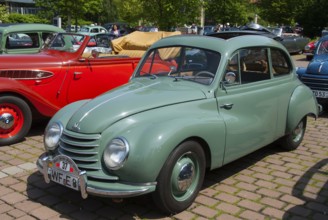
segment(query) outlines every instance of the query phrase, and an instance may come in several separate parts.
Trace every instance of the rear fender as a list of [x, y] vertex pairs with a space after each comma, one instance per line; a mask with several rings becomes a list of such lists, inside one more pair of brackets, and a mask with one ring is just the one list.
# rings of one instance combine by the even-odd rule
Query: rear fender
[[311, 116], [315, 118], [317, 118], [319, 113], [319, 107], [317, 101], [312, 92], [307, 86], [303, 85], [299, 85], [294, 91], [291, 97], [288, 110], [288, 113], [286, 129], [286, 134], [291, 132], [305, 116]]

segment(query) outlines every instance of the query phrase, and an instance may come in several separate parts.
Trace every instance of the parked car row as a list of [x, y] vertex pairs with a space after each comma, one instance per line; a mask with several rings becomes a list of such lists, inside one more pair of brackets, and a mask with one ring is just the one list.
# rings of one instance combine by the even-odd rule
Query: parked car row
[[[145, 37], [140, 35], [136, 32], [126, 38], [119, 38], [114, 41], [113, 36], [107, 33], [94, 35], [84, 35], [76, 33], [58, 33], [43, 47], [42, 51], [36, 54], [18, 54], [14, 56], [6, 55], [0, 55], [0, 146], [12, 144], [22, 140], [28, 132], [32, 123], [32, 119], [36, 119], [42, 117], [50, 117], [61, 108], [69, 103], [84, 99], [93, 98], [102, 93], [128, 82], [142, 55], [149, 46], [147, 42], [142, 41]], [[146, 41], [151, 42], [175, 33], [168, 33], [159, 32], [155, 33], [147, 33]], [[126, 47], [133, 47], [135, 44], [139, 49], [137, 54], [135, 50], [124, 49]], [[19, 59], [19, 65], [16, 64]]]

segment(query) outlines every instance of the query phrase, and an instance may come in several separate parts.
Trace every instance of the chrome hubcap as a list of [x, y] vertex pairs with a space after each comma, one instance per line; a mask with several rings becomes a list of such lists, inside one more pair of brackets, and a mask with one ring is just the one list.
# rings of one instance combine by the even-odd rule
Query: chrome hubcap
[[182, 166], [178, 177], [178, 188], [180, 191], [184, 191], [187, 190], [192, 183], [192, 182], [194, 175], [194, 168], [192, 163], [187, 163]]
[[303, 122], [300, 122], [297, 126], [293, 132], [293, 138], [294, 142], [298, 142], [301, 138], [303, 133]]
[[8, 113], [2, 113], [4, 114], [0, 115], [0, 128], [3, 129], [10, 129], [14, 124], [14, 119], [13, 115], [12, 115]]

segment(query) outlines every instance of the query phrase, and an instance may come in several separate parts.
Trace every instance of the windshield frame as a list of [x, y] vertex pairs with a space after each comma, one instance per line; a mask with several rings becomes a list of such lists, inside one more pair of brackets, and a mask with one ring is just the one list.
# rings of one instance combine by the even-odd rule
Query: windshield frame
[[216, 77], [219, 66], [223, 56], [217, 51], [212, 50], [200, 47], [181, 45], [170, 45], [165, 47], [159, 47], [148, 50], [137, 69], [134, 73], [133, 78], [152, 77], [150, 78], [169, 77], [179, 80], [179, 79], [191, 81], [207, 85], [211, 85]]
[[75, 53], [80, 47], [86, 39], [86, 36], [82, 34], [74, 33], [58, 33], [45, 40], [44, 44], [43, 49], [50, 50], [63, 51], [71, 53]]

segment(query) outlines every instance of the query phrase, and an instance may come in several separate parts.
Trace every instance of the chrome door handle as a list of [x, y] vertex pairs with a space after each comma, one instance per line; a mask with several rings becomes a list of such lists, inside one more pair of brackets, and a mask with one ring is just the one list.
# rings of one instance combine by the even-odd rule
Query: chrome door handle
[[74, 72], [74, 75], [79, 75], [83, 74], [83, 72]]
[[227, 110], [228, 110], [232, 109], [233, 105], [234, 104], [224, 104], [219, 106], [221, 107], [219, 108], [223, 108]]

